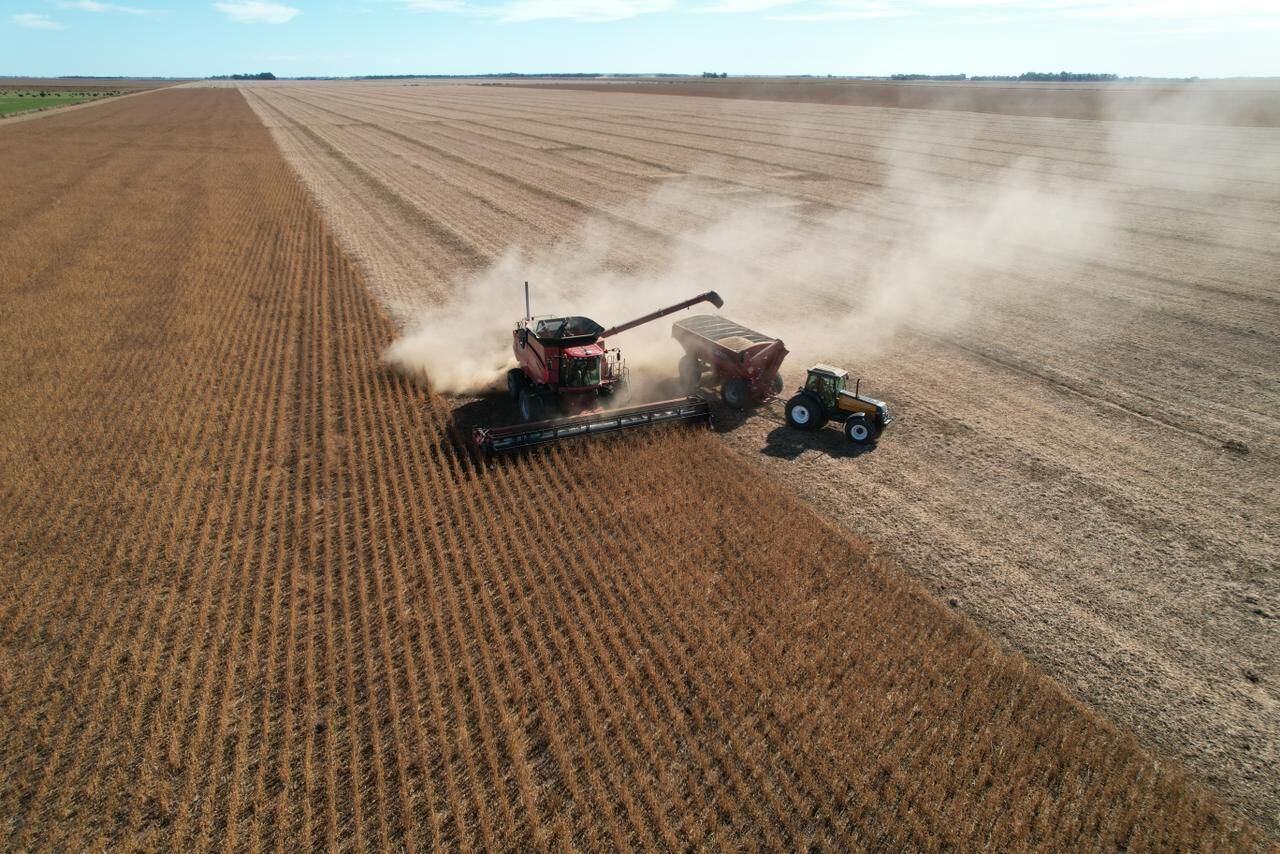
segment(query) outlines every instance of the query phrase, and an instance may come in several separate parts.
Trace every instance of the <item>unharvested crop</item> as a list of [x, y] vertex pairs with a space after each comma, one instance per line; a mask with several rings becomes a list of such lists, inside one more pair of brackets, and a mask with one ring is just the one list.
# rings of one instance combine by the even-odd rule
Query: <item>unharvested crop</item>
[[962, 847], [1233, 848], [1261, 845], [1257, 831], [948, 609], [703, 433], [682, 432], [554, 451], [486, 467], [464, 450], [448, 403], [384, 370], [378, 356], [395, 331], [238, 91], [164, 91], [0, 130], [6, 151], [31, 166], [0, 201], [0, 306], [0, 568], [0, 827], [10, 848], [482, 848], [765, 846], [787, 850]]

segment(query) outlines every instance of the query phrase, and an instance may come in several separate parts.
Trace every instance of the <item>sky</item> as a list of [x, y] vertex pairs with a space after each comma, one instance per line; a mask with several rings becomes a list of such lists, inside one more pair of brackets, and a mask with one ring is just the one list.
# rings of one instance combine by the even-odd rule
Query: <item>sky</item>
[[531, 73], [567, 72], [887, 75], [894, 73], [1018, 74], [1024, 71], [1069, 71], [1179, 77], [1280, 76], [1280, 0], [216, 0], [0, 0], [0, 76], [96, 75], [195, 77], [268, 70], [280, 77], [305, 75]]

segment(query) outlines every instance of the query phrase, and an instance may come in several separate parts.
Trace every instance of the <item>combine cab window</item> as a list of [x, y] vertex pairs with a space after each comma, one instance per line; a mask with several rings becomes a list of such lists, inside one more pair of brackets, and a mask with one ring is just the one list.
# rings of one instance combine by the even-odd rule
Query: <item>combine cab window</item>
[[599, 386], [601, 379], [601, 371], [600, 360], [597, 356], [590, 358], [565, 358], [561, 360], [561, 385], [570, 388]]
[[824, 374], [809, 373], [805, 389], [818, 396], [827, 407], [834, 409], [836, 398], [843, 385], [843, 381], [839, 378]]

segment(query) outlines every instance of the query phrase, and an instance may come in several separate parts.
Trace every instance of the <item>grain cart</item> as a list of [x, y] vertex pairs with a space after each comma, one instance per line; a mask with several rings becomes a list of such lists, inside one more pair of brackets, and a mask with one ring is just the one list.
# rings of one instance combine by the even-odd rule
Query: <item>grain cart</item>
[[828, 421], [841, 421], [846, 438], [853, 444], [866, 445], [876, 442], [881, 432], [892, 420], [886, 404], [882, 401], [860, 394], [860, 381], [856, 382], [853, 392], [846, 388], [848, 372], [828, 365], [819, 364], [809, 368], [805, 385], [786, 404], [786, 421], [792, 428], [807, 431], [815, 431], [822, 428]]
[[673, 323], [672, 336], [686, 351], [679, 364], [679, 376], [685, 391], [691, 394], [700, 387], [704, 373], [708, 372], [720, 387], [722, 400], [731, 408], [740, 410], [750, 405], [766, 402], [783, 390], [783, 381], [778, 371], [788, 352], [782, 341], [754, 331], [726, 318], [713, 315], [697, 315]]

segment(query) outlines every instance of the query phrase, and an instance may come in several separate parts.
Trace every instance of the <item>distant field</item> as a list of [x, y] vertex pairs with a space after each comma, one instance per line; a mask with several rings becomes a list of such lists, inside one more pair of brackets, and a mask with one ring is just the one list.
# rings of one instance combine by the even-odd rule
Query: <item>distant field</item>
[[541, 81], [484, 85], [541, 87], [619, 93], [675, 95], [865, 107], [887, 107], [957, 111], [1084, 120], [1127, 120], [1262, 127], [1280, 127], [1280, 82], [1269, 80], [1247, 81], [1202, 81], [1187, 83], [1139, 82], [1080, 83], [886, 81], [802, 78], [758, 78], [711, 80], [681, 79], [668, 80], [644, 79]]
[[7, 116], [55, 107], [66, 107], [91, 101], [173, 85], [176, 81], [146, 79], [42, 78], [0, 78], [0, 118]]
[[59, 106], [68, 106], [90, 100], [95, 97], [103, 97], [96, 95], [77, 95], [68, 93], [20, 95], [16, 93], [0, 91], [0, 116], [33, 110]]

